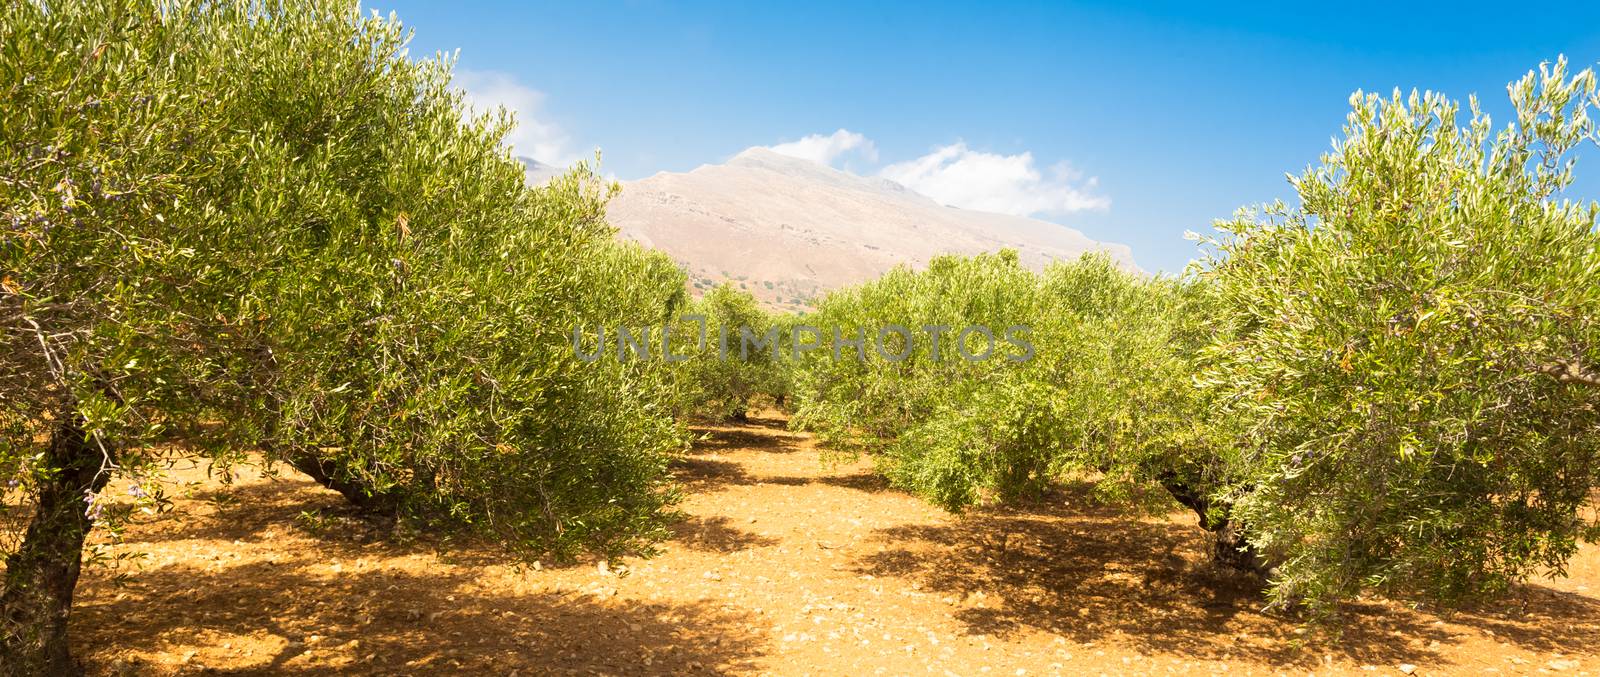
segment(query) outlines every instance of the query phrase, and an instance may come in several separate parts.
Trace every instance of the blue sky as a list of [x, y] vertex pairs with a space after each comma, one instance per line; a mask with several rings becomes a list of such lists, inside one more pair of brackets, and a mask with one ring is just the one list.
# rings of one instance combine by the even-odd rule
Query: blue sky
[[[1145, 270], [1179, 272], [1196, 251], [1183, 232], [1202, 231], [1240, 206], [1292, 196], [1283, 176], [1311, 164], [1339, 132], [1352, 90], [1432, 89], [1463, 99], [1475, 92], [1499, 123], [1508, 117], [1504, 85], [1543, 61], [1564, 53], [1579, 67], [1600, 62], [1600, 3], [1563, 3], [1544, 10], [1531, 5], [1452, 3], [1410, 10], [1413, 3], [1278, 3], [1221, 7], [1221, 3], [1083, 4], [813, 3], [788, 5], [645, 2], [431, 2], [390, 0], [365, 6], [396, 13], [416, 31], [413, 55], [459, 49], [463, 83], [482, 98], [512, 104], [525, 124], [513, 139], [520, 153], [559, 163], [603, 148], [604, 171], [625, 180], [722, 161], [745, 148], [826, 136], [790, 148], [860, 174], [886, 174], [949, 202], [1027, 213], [1081, 230], [1095, 239], [1127, 243]], [[1575, 195], [1600, 199], [1600, 153], [1588, 152]]]

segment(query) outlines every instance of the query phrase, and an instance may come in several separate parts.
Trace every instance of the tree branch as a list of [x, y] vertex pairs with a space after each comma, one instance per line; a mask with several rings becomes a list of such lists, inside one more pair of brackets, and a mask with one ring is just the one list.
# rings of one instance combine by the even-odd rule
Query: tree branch
[[1600, 387], [1600, 373], [1586, 370], [1577, 358], [1562, 360], [1557, 363], [1540, 367], [1539, 371], [1548, 375], [1563, 383], [1574, 383], [1597, 387]]

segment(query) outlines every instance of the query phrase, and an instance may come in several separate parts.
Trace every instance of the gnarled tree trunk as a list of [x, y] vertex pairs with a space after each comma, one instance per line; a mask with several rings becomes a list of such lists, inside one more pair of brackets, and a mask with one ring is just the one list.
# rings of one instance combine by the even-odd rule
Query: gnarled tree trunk
[[18, 550], [7, 559], [3, 590], [0, 600], [0, 675], [51, 675], [74, 674], [80, 671], [69, 654], [68, 623], [75, 585], [79, 577], [83, 544], [93, 522], [88, 515], [88, 496], [100, 490], [107, 483], [104, 454], [84, 430], [84, 422], [75, 416], [64, 418], [54, 432], [43, 462], [54, 471], [40, 486], [35, 515]]
[[1194, 511], [1199, 517], [1200, 525], [1213, 534], [1213, 560], [1234, 569], [1265, 577], [1270, 573], [1271, 567], [1264, 557], [1251, 545], [1237, 523], [1226, 517], [1226, 506], [1217, 506], [1204, 492], [1197, 490], [1179, 478], [1176, 473], [1166, 472], [1160, 476], [1161, 484], [1178, 502]]
[[399, 506], [399, 497], [392, 492], [375, 491], [370, 487], [350, 479], [350, 473], [336, 461], [321, 459], [311, 452], [302, 450], [281, 455], [290, 465], [325, 487], [341, 494], [353, 505], [364, 511], [375, 513], [394, 513]]
[[[400, 504], [398, 492], [394, 490], [380, 491], [359, 480], [356, 473], [351, 473], [347, 463], [333, 458], [323, 458], [314, 451], [313, 447], [283, 443], [278, 435], [281, 416], [275, 412], [269, 418], [267, 438], [263, 449], [271, 458], [283, 461], [323, 486], [339, 493], [352, 505], [363, 511], [382, 514], [396, 512]], [[263, 349], [257, 352], [265, 357], [265, 361], [271, 363], [271, 350]]]

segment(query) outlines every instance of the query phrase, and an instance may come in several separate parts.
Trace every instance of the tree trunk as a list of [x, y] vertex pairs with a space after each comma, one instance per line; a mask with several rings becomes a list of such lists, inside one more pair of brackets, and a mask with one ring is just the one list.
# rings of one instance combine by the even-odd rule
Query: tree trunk
[[365, 511], [380, 513], [392, 513], [398, 508], [398, 498], [391, 492], [377, 492], [365, 485], [350, 479], [350, 475], [337, 462], [318, 458], [315, 454], [303, 450], [282, 455], [292, 467], [309, 476], [323, 486], [341, 494], [353, 505]]
[[81, 672], [69, 654], [68, 624], [75, 585], [79, 577], [83, 544], [92, 524], [87, 496], [102, 489], [108, 480], [103, 453], [83, 429], [83, 421], [74, 415], [64, 418], [54, 433], [43, 461], [53, 473], [41, 482], [36, 511], [18, 551], [8, 557], [0, 604], [0, 675], [61, 675]]
[[1202, 527], [1214, 534], [1212, 560], [1231, 568], [1265, 577], [1270, 573], [1271, 568], [1264, 557], [1251, 546], [1238, 524], [1228, 518], [1226, 506], [1215, 506], [1209, 497], [1178, 478], [1177, 473], [1167, 472], [1160, 476], [1161, 484], [1178, 502], [1194, 511], [1198, 516]]

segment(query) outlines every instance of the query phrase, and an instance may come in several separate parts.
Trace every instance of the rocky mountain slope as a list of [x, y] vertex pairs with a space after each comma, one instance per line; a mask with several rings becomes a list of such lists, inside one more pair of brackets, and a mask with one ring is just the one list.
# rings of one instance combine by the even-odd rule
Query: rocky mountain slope
[[798, 310], [824, 290], [872, 279], [898, 264], [924, 265], [934, 255], [1016, 249], [1026, 264], [1037, 269], [1053, 259], [1073, 259], [1088, 251], [1103, 251], [1128, 268], [1134, 268], [1131, 252], [1125, 245], [1097, 242], [1066, 226], [1029, 218], [965, 210], [946, 206], [883, 178], [859, 176], [761, 148], [751, 148], [722, 165], [705, 165], [686, 173], [662, 173], [626, 184], [609, 208], [609, 218], [622, 235], [663, 250], [687, 266], [695, 287], [702, 290], [731, 279], [770, 306]]
[[521, 162], [524, 167], [525, 179], [530, 186], [539, 186], [564, 173], [564, 170], [559, 167], [540, 162], [530, 157], [516, 155], [515, 159]]

